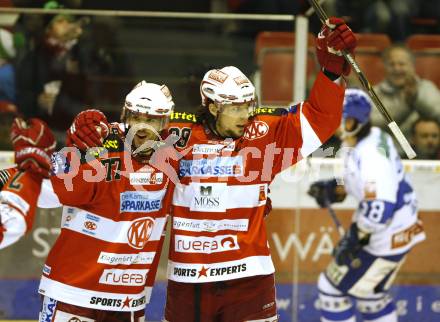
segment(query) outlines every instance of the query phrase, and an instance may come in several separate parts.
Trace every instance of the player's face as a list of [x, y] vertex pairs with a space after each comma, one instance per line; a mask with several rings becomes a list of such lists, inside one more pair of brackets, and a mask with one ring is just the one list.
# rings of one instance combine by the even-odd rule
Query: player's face
[[354, 130], [356, 126], [357, 121], [353, 118], [349, 117], [343, 120], [343, 122], [344, 130], [350, 132]]
[[341, 128], [339, 132], [340, 137], [344, 142], [346, 146], [352, 147], [356, 145], [356, 136], [346, 134], [348, 133], [346, 132], [351, 132], [355, 130], [357, 123], [356, 119], [348, 117], [348, 118], [342, 120]]
[[224, 105], [220, 107], [217, 107], [217, 111], [218, 115], [216, 125], [216, 129], [221, 136], [225, 138], [236, 138], [240, 137], [244, 134], [244, 130], [248, 123], [251, 115], [253, 111], [253, 103], [245, 103], [243, 104], [238, 104]]
[[136, 130], [133, 139], [132, 145], [137, 148], [148, 141], [156, 141], [160, 140], [160, 133], [163, 129], [165, 125], [165, 118], [152, 117], [144, 114], [129, 114], [126, 121], [130, 128]]
[[389, 52], [388, 58], [385, 67], [386, 72], [388, 81], [394, 86], [400, 88], [405, 86], [414, 76], [415, 71], [413, 63], [409, 54], [403, 49], [399, 48], [395, 48]]

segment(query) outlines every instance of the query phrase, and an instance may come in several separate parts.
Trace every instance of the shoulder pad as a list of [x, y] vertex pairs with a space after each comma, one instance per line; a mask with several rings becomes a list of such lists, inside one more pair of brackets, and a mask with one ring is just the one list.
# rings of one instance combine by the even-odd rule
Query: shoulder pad
[[196, 123], [196, 116], [194, 113], [182, 112], [173, 112], [170, 117], [170, 123]]

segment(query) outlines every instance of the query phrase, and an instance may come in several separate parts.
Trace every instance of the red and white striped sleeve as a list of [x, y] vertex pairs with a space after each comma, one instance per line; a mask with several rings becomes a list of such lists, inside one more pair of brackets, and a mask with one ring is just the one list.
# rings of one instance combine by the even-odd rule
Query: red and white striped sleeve
[[10, 176], [0, 193], [0, 249], [4, 248], [16, 242], [31, 229], [33, 224], [36, 210], [38, 197], [41, 190], [42, 177], [28, 172], [14, 170], [9, 172]]
[[332, 136], [339, 126], [342, 118], [342, 110], [345, 88], [325, 76], [321, 71], [316, 79], [308, 100], [283, 110], [264, 115], [258, 115], [255, 122], [267, 122], [268, 132], [264, 139], [259, 143], [264, 150], [268, 145], [273, 144], [282, 149], [281, 153], [277, 153], [275, 157], [273, 171], [275, 174], [292, 165], [316, 150]]

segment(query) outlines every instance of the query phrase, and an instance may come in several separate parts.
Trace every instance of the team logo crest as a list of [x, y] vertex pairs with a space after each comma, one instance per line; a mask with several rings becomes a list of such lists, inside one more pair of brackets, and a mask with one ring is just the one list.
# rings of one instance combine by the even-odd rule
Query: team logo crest
[[149, 239], [152, 233], [154, 226], [154, 220], [149, 217], [144, 217], [146, 218], [141, 218], [134, 221], [133, 222], [130, 227], [127, 234], [128, 242], [130, 246], [136, 249], [141, 249], [145, 246]]
[[249, 140], [253, 140], [258, 139], [265, 136], [269, 131], [269, 127], [267, 123], [263, 121], [254, 121], [248, 125], [245, 130], [244, 134], [244, 138]]

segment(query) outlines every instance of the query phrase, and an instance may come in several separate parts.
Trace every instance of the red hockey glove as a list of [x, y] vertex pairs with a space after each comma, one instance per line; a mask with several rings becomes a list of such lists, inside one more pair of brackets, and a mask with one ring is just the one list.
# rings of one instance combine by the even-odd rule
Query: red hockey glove
[[81, 150], [84, 151], [92, 147], [98, 147], [102, 145], [103, 139], [105, 139], [109, 133], [109, 125], [105, 115], [101, 111], [94, 109], [90, 109], [81, 112], [76, 116], [72, 125], [67, 131], [66, 146], [75, 146]]
[[330, 17], [322, 28], [316, 39], [316, 49], [318, 61], [322, 67], [328, 71], [338, 75], [349, 75], [351, 68], [349, 64], [342, 55], [342, 50], [346, 50], [348, 52], [354, 57], [354, 51], [357, 41], [355, 35], [345, 23], [343, 19], [340, 18]]
[[12, 125], [10, 135], [15, 154], [15, 161], [20, 170], [27, 170], [35, 174], [48, 178], [50, 174], [51, 164], [51, 156], [54, 151], [56, 144], [53, 134], [45, 122], [35, 118], [28, 120], [27, 122], [20, 118], [15, 118]]

